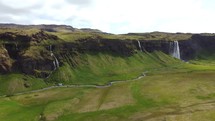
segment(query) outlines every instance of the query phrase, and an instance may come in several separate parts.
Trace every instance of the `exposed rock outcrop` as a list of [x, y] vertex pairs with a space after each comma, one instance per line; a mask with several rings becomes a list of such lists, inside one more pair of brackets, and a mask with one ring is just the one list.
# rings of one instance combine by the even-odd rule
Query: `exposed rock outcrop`
[[[48, 72], [53, 70], [53, 59], [50, 54], [50, 53], [46, 48], [45, 46], [38, 44], [44, 40], [55, 40], [59, 39], [57, 36], [48, 34], [43, 31], [39, 31], [39, 32], [32, 35], [23, 35], [16, 33], [9, 32], [1, 33], [0, 36], [1, 43], [0, 46], [0, 72], [2, 73], [17, 72], [21, 72], [27, 74], [37, 75], [40, 77], [46, 77], [48, 74]], [[33, 42], [35, 44], [30, 44]]]
[[40, 41], [44, 40], [56, 40], [59, 38], [57, 36], [48, 34], [46, 33], [42, 30], [41, 31], [32, 35], [32, 41], [42, 42]]
[[72, 43], [63, 43], [59, 45], [54, 46], [54, 48], [58, 49], [63, 54], [68, 52], [69, 51], [76, 51], [81, 53], [88, 52], [105, 52], [118, 54], [120, 56], [129, 56], [133, 54], [136, 50], [136, 48], [134, 43], [135, 42], [131, 40], [127, 40], [111, 39], [93, 38], [88, 38], [86, 39], [82, 39]]
[[43, 60], [30, 58], [31, 57], [26, 57], [28, 58], [21, 58], [23, 59], [19, 61], [21, 71], [26, 74], [34, 75], [38, 77], [46, 77], [50, 74], [49, 73], [48, 71], [52, 71], [54, 67], [52, 62], [54, 61], [49, 58], [45, 58], [45, 56]]
[[12, 60], [11, 60], [7, 50], [2, 46], [0, 44], [0, 72], [3, 73], [11, 72], [12, 64]]
[[19, 41], [23, 42], [27, 42], [31, 41], [31, 37], [27, 35], [23, 35], [15, 33], [10, 32], [7, 32], [0, 34], [0, 39], [3, 40], [10, 41], [11, 42], [15, 42]]
[[184, 60], [188, 60], [193, 59], [205, 54], [208, 56], [215, 54], [215, 36], [207, 36], [196, 34], [192, 36], [191, 39], [187, 40], [181, 41], [179, 43], [181, 54], [182, 59]]

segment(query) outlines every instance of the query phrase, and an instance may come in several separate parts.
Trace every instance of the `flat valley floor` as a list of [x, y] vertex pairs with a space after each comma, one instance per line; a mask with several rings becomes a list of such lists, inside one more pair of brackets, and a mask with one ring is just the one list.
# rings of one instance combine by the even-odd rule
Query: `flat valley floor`
[[193, 64], [185, 63], [184, 64], [169, 68], [162, 68], [149, 72], [142, 78], [132, 81], [127, 81], [113, 84], [112, 86], [102, 88], [90, 87], [60, 87], [42, 91], [6, 97], [0, 97], [0, 119], [6, 121], [102, 121], [177, 121], [211, 121], [215, 120], [215, 67], [214, 63], [206, 63], [201, 62]]

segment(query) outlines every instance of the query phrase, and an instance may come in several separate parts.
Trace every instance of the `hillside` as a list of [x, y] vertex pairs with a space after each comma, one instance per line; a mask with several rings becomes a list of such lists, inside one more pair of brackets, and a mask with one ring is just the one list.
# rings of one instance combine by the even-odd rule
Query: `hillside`
[[[70, 26], [62, 25], [29, 25], [1, 24], [0, 35], [1, 44], [0, 47], [1, 58], [0, 71], [3, 74], [18, 74], [35, 77], [36, 80], [42, 78], [47, 83], [54, 83], [58, 82], [70, 84], [70, 83], [77, 84], [85, 83], [99, 84], [103, 84], [111, 80], [126, 79], [135, 75], [137, 75], [148, 68], [155, 68], [156, 63], [164, 63], [162, 62], [156, 62], [154, 53], [161, 52], [171, 56], [172, 46], [173, 41], [179, 41], [181, 59], [187, 61], [195, 59], [202, 59], [213, 58], [214, 54], [215, 40], [215, 36], [212, 34], [203, 34], [165, 33], [161, 32], [143, 33], [131, 33], [123, 35], [116, 35], [104, 33], [98, 30], [82, 29], [77, 29]], [[143, 55], [148, 56], [146, 62], [139, 61], [144, 59]], [[94, 78], [101, 78], [99, 82], [94, 79]], [[149, 57], [153, 58], [151, 61]], [[90, 81], [86, 82], [86, 79]]]
[[117, 35], [103, 32], [99, 30], [86, 28], [80, 29], [65, 25], [30, 25], [0, 24], [0, 106], [0, 118], [6, 121], [28, 121], [33, 120], [38, 121], [49, 121], [53, 120], [62, 121], [66, 120], [83, 121], [97, 121], [95, 120], [119, 121], [134, 120], [158, 121], [162, 120], [173, 121], [182, 121], [186, 120], [193, 121], [206, 119], [215, 120], [214, 101], [214, 81], [215, 65], [214, 61], [215, 57], [215, 35], [207, 33], [198, 34], [186, 33], [168, 33], [162, 32], [140, 33], [132, 33]]

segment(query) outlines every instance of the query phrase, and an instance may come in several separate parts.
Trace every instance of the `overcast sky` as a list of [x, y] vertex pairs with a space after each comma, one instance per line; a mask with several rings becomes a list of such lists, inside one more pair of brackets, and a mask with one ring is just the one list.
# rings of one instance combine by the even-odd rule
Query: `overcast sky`
[[63, 24], [70, 25], [76, 28], [90, 28], [99, 29], [106, 32], [114, 33], [143, 32], [161, 31], [168, 32], [182, 32], [203, 33], [201, 32], [215, 33], [215, 0], [0, 0], [0, 22], [3, 23], [30, 24]]

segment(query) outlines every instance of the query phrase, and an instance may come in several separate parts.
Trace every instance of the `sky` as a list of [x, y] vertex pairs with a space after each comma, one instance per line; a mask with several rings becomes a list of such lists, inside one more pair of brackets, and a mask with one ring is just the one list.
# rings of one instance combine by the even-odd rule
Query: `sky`
[[87, 28], [98, 29], [105, 32], [119, 34], [133, 32], [150, 32], [157, 31], [168, 32], [211, 33], [215, 33], [215, 0], [0, 0], [0, 23], [5, 23], [26, 24], [61, 24], [70, 25], [76, 28]]

